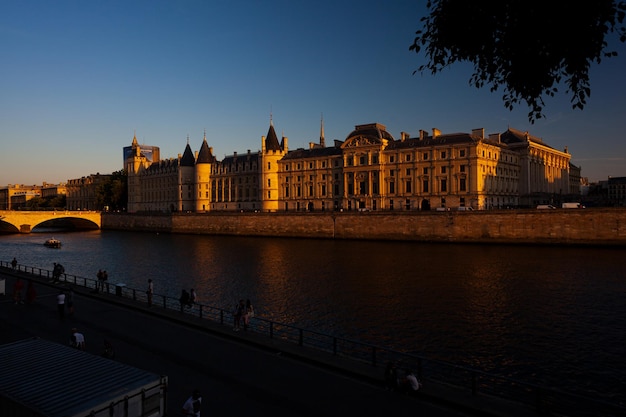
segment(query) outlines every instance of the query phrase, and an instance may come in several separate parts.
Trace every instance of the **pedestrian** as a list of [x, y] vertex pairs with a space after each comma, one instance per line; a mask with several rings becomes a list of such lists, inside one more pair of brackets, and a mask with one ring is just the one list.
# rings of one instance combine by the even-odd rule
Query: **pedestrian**
[[247, 299], [243, 317], [244, 325], [244, 330], [247, 330], [248, 326], [249, 326], [250, 318], [254, 317], [254, 309], [251, 303], [250, 299]]
[[70, 287], [65, 302], [66, 300], [67, 309], [70, 316], [73, 316], [74, 312], [74, 293], [72, 287]]
[[421, 382], [418, 380], [413, 371], [409, 371], [405, 378], [406, 382], [406, 391], [411, 394], [416, 394], [422, 386]]
[[53, 262], [52, 280], [54, 282], [56, 282], [58, 280], [58, 276], [59, 272], [58, 264], [55, 262], [54, 264]]
[[16, 281], [14, 282], [13, 293], [14, 304], [23, 304], [22, 290], [24, 285], [23, 282], [20, 277], [17, 277]]
[[200, 394], [199, 390], [194, 390], [191, 396], [187, 399], [183, 405], [182, 410], [184, 416], [200, 417], [202, 398]]
[[79, 332], [78, 332], [77, 328], [72, 328], [71, 332], [70, 341], [70, 345], [75, 348], [81, 350], [85, 350], [85, 339], [83, 334]]
[[56, 281], [59, 281], [60, 283], [60, 279], [61, 275], [63, 275], [65, 271], [63, 266], [59, 263], [57, 263], [56, 266], [57, 271], [56, 276]]
[[101, 269], [99, 269], [99, 270], [97, 273], [97, 277], [96, 292], [99, 292], [101, 289], [102, 291], [104, 290], [103, 277], [103, 273]]
[[189, 304], [189, 299], [190, 297], [188, 292], [184, 289], [183, 289], [181, 293], [181, 295], [179, 299], [181, 309], [181, 313], [183, 310], [183, 308]]
[[190, 307], [194, 306], [192, 305], [197, 302], [197, 295], [195, 289], [191, 288], [190, 291], [190, 295], [189, 302], [188, 306]]
[[32, 280], [29, 279], [28, 281], [26, 293], [26, 303], [31, 304], [35, 302], [36, 296], [37, 294]]
[[57, 307], [60, 320], [65, 318], [65, 298], [66, 296], [62, 289], [61, 289], [57, 296]]
[[153, 294], [154, 290], [153, 283], [152, 279], [148, 279], [148, 287], [146, 292], [148, 305], [150, 307], [152, 306], [152, 302]]
[[14, 269], [15, 270], [17, 266], [17, 261], [15, 257], [14, 257], [12, 261], [11, 260], [12, 269]]
[[234, 311], [234, 326], [233, 330], [235, 331], [239, 331], [241, 326], [241, 322], [245, 309], [245, 303], [243, 299], [241, 299], [238, 304], [236, 304]]
[[102, 276], [103, 278], [103, 291], [106, 284], [106, 289], [107, 295], [109, 292], [108, 274], [106, 270], [103, 270]]

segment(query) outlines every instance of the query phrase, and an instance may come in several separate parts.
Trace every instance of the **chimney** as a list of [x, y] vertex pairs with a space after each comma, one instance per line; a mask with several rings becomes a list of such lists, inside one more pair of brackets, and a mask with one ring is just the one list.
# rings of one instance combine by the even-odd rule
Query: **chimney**
[[421, 130], [420, 128], [419, 135], [419, 140], [424, 140], [427, 136], [427, 132], [425, 130]]
[[479, 128], [477, 129], [472, 129], [472, 135], [477, 136], [478, 136], [482, 139], [485, 139], [484, 132], [484, 128]]
[[401, 139], [402, 143], [403, 142], [407, 139], [409, 139], [410, 135], [410, 134], [406, 132], [402, 132], [400, 133]]
[[433, 135], [432, 133], [433, 138], [435, 138], [441, 135], [441, 131], [440, 130], [436, 128], [432, 128]]
[[499, 133], [492, 133], [494, 134], [489, 134], [489, 140], [497, 143], [501, 143], [501, 134]]

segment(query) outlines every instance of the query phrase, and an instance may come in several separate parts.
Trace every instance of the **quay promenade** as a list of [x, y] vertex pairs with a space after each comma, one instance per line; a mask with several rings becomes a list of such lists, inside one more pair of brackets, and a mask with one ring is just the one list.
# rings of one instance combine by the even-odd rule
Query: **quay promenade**
[[[426, 383], [417, 398], [385, 390], [380, 369], [322, 352], [268, 338], [251, 331], [233, 332], [231, 326], [197, 318], [157, 306], [149, 308], [145, 303], [112, 294], [94, 293], [91, 289], [74, 285], [76, 314], [60, 320], [56, 310], [56, 294], [62, 289], [67, 291], [68, 283], [52, 283], [43, 277], [1, 267], [0, 280], [4, 280], [5, 294], [0, 295], [0, 343], [4, 344], [31, 337], [39, 337], [63, 344], [68, 343], [70, 328], [77, 327], [85, 334], [87, 351], [96, 355], [101, 353], [105, 337], [113, 343], [118, 361], [168, 377], [168, 416], [180, 415], [180, 407], [193, 389], [200, 389], [203, 395], [203, 415], [239, 416], [245, 414], [288, 416], [416, 415], [433, 416], [533, 416], [538, 415], [526, 406], [487, 396], [478, 396], [450, 387]], [[13, 282], [19, 275], [24, 281], [31, 279], [35, 284], [37, 298], [34, 304], [14, 304], [12, 297]]]

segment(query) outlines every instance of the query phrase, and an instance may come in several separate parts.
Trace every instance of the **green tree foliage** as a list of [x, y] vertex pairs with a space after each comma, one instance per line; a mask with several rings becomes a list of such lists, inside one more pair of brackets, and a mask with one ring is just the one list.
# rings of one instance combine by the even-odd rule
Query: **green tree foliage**
[[26, 201], [25, 205], [26, 209], [31, 210], [56, 210], [65, 209], [66, 205], [66, 195], [57, 195], [52, 197], [40, 197], [38, 196]]
[[96, 207], [100, 210], [122, 211], [126, 210], [127, 204], [127, 176], [124, 170], [114, 172], [105, 180], [100, 183], [96, 189], [95, 195]]
[[489, 84], [492, 93], [502, 87], [504, 106], [511, 111], [518, 103], [525, 102], [531, 110], [528, 115], [531, 124], [543, 117], [544, 96], [554, 96], [558, 91], [557, 86], [563, 82], [571, 96], [572, 108], [582, 110], [591, 92], [589, 77], [589, 68], [592, 63], [600, 64], [602, 59], [616, 56], [617, 52], [608, 50], [607, 38], [612, 34], [617, 34], [621, 42], [626, 41], [626, 29], [623, 25], [626, 9], [626, 2], [610, 0], [591, 0], [574, 3], [570, 1], [506, 0], [495, 1], [477, 0], [429, 0], [426, 5], [430, 14], [420, 19], [421, 27], [409, 49], [419, 54], [423, 51], [427, 62], [413, 72], [436, 74], [457, 61], [473, 63], [474, 71], [469, 80], [470, 85], [480, 88]]

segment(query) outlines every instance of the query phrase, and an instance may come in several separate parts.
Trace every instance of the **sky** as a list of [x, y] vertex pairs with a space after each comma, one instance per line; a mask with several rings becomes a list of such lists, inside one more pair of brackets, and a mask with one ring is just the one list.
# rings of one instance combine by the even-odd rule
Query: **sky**
[[159, 147], [162, 158], [176, 158], [188, 144], [197, 152], [205, 135], [218, 160], [237, 152], [258, 151], [272, 121], [278, 135], [288, 137], [289, 149], [306, 148], [310, 142], [319, 142], [322, 118], [326, 144], [345, 139], [357, 124], [381, 123], [398, 140], [402, 131], [417, 137], [419, 130], [439, 129], [445, 134], [485, 128], [485, 134], [502, 133], [509, 127], [528, 132], [559, 151], [567, 148], [583, 177], [595, 182], [626, 174], [626, 46], [611, 37], [608, 45], [620, 55], [591, 66], [591, 95], [584, 110], [573, 110], [564, 85], [556, 97], [545, 99], [544, 118], [532, 124], [528, 120], [528, 107], [523, 103], [511, 111], [505, 108], [501, 93], [469, 86], [472, 66], [457, 63], [438, 75], [413, 73], [425, 58], [409, 50], [426, 9], [425, 1], [279, 0], [165, 0], [125, 1], [68, 0], [48, 1], [1, 1], [0, 7], [0, 187], [10, 184], [40, 185], [44, 182], [55, 184], [96, 173], [107, 174], [123, 169], [123, 147], [130, 145], [135, 134], [139, 143]]

